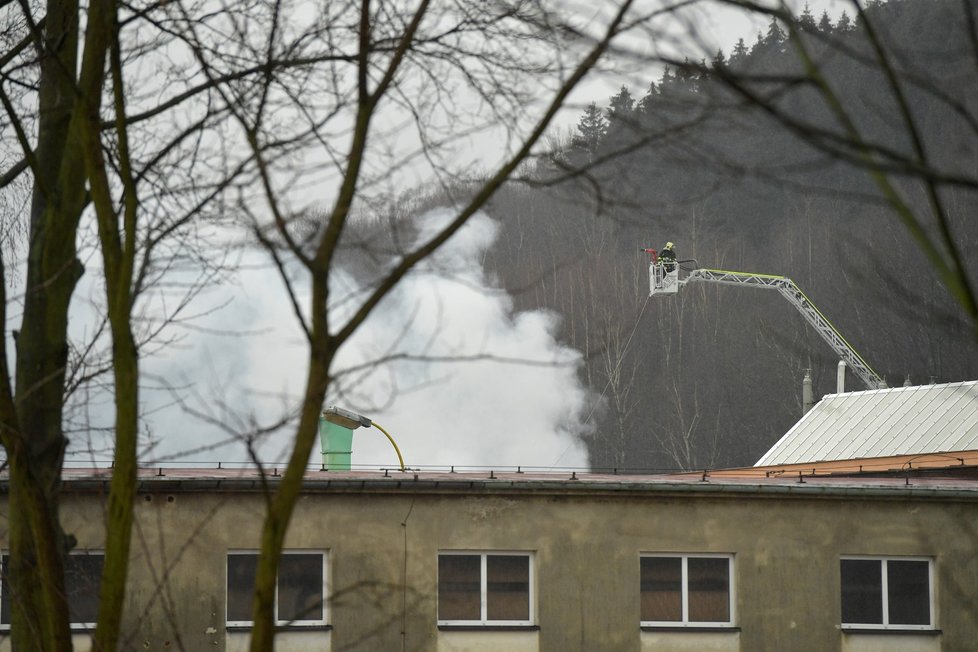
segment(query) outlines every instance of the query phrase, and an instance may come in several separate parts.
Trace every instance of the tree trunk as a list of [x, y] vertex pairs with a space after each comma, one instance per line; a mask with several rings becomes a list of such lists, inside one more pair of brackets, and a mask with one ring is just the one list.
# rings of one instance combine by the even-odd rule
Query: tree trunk
[[64, 589], [64, 557], [71, 544], [60, 528], [58, 516], [61, 467], [67, 442], [62, 432], [63, 392], [68, 355], [67, 321], [70, 299], [83, 269], [76, 257], [75, 235], [84, 203], [84, 174], [71, 144], [71, 123], [75, 108], [78, 31], [78, 6], [76, 0], [49, 0], [42, 42], [36, 44], [41, 52], [38, 131], [23, 319], [17, 342], [15, 402], [16, 422], [3, 437], [10, 464], [10, 570], [12, 643], [17, 650], [71, 650], [68, 609]]

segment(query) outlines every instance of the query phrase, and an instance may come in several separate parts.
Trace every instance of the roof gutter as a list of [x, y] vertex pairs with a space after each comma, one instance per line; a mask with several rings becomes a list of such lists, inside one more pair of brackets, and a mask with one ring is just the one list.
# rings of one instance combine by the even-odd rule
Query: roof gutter
[[[345, 494], [394, 495], [398, 494], [473, 495], [511, 494], [597, 496], [613, 494], [639, 498], [675, 495], [721, 498], [755, 497], [768, 498], [891, 500], [978, 502], [978, 482], [974, 489], [957, 487], [949, 488], [916, 485], [907, 480], [905, 484], [890, 486], [862, 486], [819, 483], [815, 477], [791, 482], [733, 483], [718, 481], [714, 478], [693, 482], [623, 482], [580, 480], [519, 480], [474, 478], [442, 479], [397, 476], [384, 479], [307, 478], [302, 494]], [[168, 478], [164, 476], [140, 479], [137, 491], [141, 493], [262, 493], [266, 488], [275, 489], [281, 479], [273, 476], [241, 478]], [[91, 477], [66, 480], [62, 488], [65, 493], [108, 493], [108, 478]], [[0, 484], [0, 494], [9, 493], [9, 484], [4, 480]]]

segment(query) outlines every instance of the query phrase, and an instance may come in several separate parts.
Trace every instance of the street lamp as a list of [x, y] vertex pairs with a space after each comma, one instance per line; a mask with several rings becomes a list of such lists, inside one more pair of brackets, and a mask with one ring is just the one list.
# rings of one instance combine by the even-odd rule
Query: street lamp
[[404, 462], [400, 451], [396, 443], [387, 430], [367, 417], [336, 406], [330, 406], [321, 413], [320, 424], [320, 435], [323, 459], [323, 465], [326, 470], [333, 470], [350, 471], [351, 465], [353, 431], [360, 427], [375, 427], [385, 435], [395, 449], [400, 465], [401, 471], [405, 470]]

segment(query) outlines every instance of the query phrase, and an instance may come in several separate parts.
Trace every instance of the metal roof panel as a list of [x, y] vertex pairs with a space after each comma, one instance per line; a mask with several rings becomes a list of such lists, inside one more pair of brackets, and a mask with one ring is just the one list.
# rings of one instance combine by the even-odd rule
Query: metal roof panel
[[904, 387], [826, 395], [758, 461], [756, 466], [878, 457], [978, 449], [978, 380], [948, 384]]

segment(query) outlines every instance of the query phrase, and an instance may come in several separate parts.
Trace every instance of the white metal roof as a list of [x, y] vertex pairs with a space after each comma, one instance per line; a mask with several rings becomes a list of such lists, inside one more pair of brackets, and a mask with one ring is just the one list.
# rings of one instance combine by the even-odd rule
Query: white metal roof
[[758, 466], [970, 450], [978, 450], [978, 380], [959, 383], [905, 387], [827, 395], [819, 402], [774, 445], [754, 466]]

